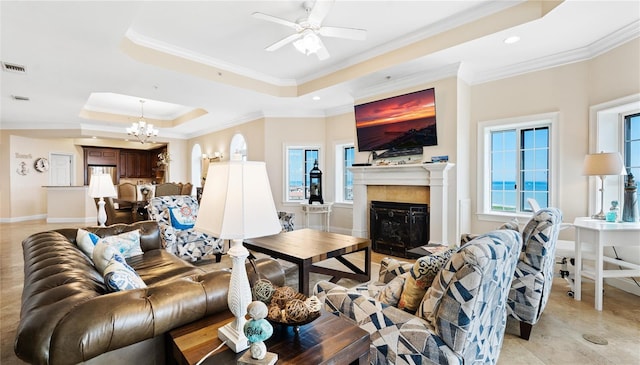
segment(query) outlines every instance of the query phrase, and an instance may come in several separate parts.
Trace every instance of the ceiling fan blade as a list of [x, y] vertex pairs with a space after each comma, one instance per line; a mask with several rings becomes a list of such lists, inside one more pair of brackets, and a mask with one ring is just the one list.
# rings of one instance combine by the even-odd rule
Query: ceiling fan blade
[[324, 60], [330, 57], [329, 53], [326, 47], [320, 38], [318, 38], [319, 43], [321, 46], [316, 52], [317, 55], [319, 60]]
[[251, 15], [255, 18], [273, 22], [279, 24], [295, 29], [296, 31], [300, 31], [300, 27], [297, 23], [284, 19], [258, 12], [255, 12]]
[[308, 17], [308, 21], [311, 25], [315, 27], [319, 27], [324, 19], [327, 15], [333, 5], [335, 0], [316, 0], [310, 13]]
[[362, 29], [349, 28], [337, 27], [321, 27], [318, 31], [320, 35], [330, 37], [342, 38], [356, 40], [366, 40], [367, 31]]
[[291, 35], [284, 38], [265, 48], [266, 51], [274, 51], [284, 46], [285, 45], [290, 43], [296, 40], [301, 37], [302, 37], [302, 33], [295, 33]]

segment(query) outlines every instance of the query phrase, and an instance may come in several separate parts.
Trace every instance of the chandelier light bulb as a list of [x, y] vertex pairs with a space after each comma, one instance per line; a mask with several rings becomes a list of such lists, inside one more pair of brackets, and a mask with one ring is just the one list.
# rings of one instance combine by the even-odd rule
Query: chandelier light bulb
[[150, 140], [153, 137], [158, 136], [159, 130], [154, 128], [153, 124], [147, 124], [144, 118], [144, 111], [143, 107], [144, 103], [144, 100], [140, 100], [141, 106], [141, 116], [138, 122], [132, 123], [132, 126], [126, 129], [128, 134], [135, 136], [143, 144]]

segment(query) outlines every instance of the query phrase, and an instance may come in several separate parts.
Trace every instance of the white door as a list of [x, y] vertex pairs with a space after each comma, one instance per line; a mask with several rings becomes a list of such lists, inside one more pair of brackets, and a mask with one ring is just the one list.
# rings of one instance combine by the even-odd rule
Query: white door
[[71, 186], [72, 177], [71, 177], [72, 155], [62, 154], [53, 154], [53, 152], [50, 156], [50, 186]]

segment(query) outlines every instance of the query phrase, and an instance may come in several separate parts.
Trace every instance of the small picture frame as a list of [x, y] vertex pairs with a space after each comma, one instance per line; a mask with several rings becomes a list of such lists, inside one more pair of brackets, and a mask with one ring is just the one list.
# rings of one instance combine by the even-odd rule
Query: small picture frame
[[431, 158], [431, 162], [436, 163], [447, 163], [449, 158], [448, 155], [443, 155], [441, 156], [432, 156]]

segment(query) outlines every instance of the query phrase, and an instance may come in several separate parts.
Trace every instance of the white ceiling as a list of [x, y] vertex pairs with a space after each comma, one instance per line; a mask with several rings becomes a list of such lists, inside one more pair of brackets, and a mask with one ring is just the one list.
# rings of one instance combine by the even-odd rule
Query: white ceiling
[[[145, 99], [144, 116], [168, 121], [187, 110], [202, 108], [206, 114], [187, 121], [160, 123], [160, 137], [189, 138], [264, 116], [325, 116], [347, 111], [358, 99], [455, 75], [473, 84], [590, 58], [640, 35], [640, 1], [565, 1], [542, 18], [501, 26], [498, 14], [524, 6], [523, 1], [364, 1], [336, 1], [322, 25], [367, 29], [367, 39], [363, 41], [322, 38], [331, 56], [325, 61], [298, 53], [291, 44], [271, 53], [263, 48], [292, 33], [293, 29], [252, 17], [251, 13], [260, 12], [294, 21], [304, 15], [302, 1], [94, 1], [62, 2], [0, 1], [1, 39], [0, 61], [26, 66], [26, 74], [1, 71], [1, 129], [21, 129], [26, 133], [60, 130], [60, 134], [71, 137], [121, 133], [140, 113], [140, 100]], [[388, 63], [368, 70], [366, 61], [424, 39], [428, 42], [413, 47], [411, 56], [378, 58]], [[234, 82], [233, 77], [241, 77], [253, 84], [267, 84], [274, 90], [295, 90], [291, 96], [279, 96]], [[459, 41], [449, 37], [443, 44], [438, 35], [467, 25]], [[482, 27], [469, 25], [487, 18], [496, 29], [485, 35], [474, 32]], [[139, 57], [126, 46], [126, 42], [157, 53], [152, 57]], [[84, 111], [126, 115], [124, 119], [79, 116]], [[190, 62], [180, 67], [164, 63], [164, 54]], [[502, 40], [511, 35], [521, 36], [521, 41], [507, 46]], [[317, 80], [333, 80], [335, 75], [342, 75], [322, 87]], [[30, 101], [15, 101], [11, 96], [26, 96]], [[92, 93], [114, 96], [105, 98], [91, 97]], [[335, 73], [355, 65], [351, 72]], [[306, 90], [303, 86], [308, 83], [316, 85]], [[206, 75], [199, 71], [200, 66], [208, 70]], [[170, 103], [181, 109], [167, 108]]]

